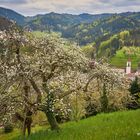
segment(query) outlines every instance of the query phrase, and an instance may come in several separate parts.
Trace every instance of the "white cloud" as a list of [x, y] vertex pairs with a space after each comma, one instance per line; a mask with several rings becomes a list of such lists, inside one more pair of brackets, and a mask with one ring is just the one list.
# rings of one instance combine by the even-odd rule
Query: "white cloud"
[[75, 14], [84, 13], [90, 13], [94, 14], [99, 13], [123, 12], [130, 11], [139, 11], [140, 9], [140, 0], [0, 0], [1, 5], [0, 6], [3, 6], [14, 9], [15, 10], [26, 15], [35, 15], [41, 13], [55, 12], [60, 13], [71, 13]]

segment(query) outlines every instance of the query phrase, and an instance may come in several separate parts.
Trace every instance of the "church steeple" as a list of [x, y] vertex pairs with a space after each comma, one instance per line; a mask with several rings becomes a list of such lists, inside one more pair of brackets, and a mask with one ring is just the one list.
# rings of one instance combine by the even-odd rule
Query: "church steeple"
[[126, 67], [126, 74], [130, 74], [131, 72], [131, 61], [132, 60], [128, 59]]

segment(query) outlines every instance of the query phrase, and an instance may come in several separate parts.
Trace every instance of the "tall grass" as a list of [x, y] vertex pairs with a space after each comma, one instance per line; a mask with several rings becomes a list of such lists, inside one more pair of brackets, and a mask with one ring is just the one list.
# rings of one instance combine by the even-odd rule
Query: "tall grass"
[[[138, 133], [140, 133], [140, 110], [135, 110], [137, 111], [130, 111], [118, 112], [107, 114], [101, 114], [97, 115], [97, 116], [82, 120], [78, 122], [71, 122], [61, 125], [61, 130], [59, 133], [54, 131], [49, 130], [42, 130], [36, 133], [31, 135], [27, 140], [140, 140], [140, 137]], [[17, 138], [13, 140], [19, 140], [19, 137], [17, 137]]]

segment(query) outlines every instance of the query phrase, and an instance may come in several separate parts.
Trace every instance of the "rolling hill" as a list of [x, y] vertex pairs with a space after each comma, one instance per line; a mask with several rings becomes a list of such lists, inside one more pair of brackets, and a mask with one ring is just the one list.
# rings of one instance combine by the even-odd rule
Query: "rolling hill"
[[5, 18], [0, 16], [0, 29], [1, 31], [5, 30], [9, 30], [13, 24], [12, 23], [11, 21]]
[[21, 25], [25, 28], [35, 31], [49, 31], [60, 32], [64, 38], [68, 38], [70, 40], [77, 42], [81, 45], [85, 45], [91, 43], [99, 38], [100, 38], [112, 35], [120, 32], [124, 30], [129, 30], [136, 29], [140, 27], [140, 12], [129, 12], [117, 14], [100, 14], [94, 15], [85, 13], [78, 15], [66, 14], [62, 14], [54, 13], [54, 12], [42, 15], [38, 15], [31, 17], [25, 17], [22, 15], [12, 10], [0, 7], [0, 16], [6, 17], [6, 18], [14, 20], [18, 23], [17, 24]]
[[[20, 25], [24, 28], [34, 31], [50, 32], [52, 31], [61, 33], [62, 37], [76, 42], [80, 45], [82, 46], [90, 44], [93, 44], [94, 49], [90, 49], [90, 51], [92, 50], [96, 50], [97, 58], [104, 56], [108, 58], [111, 58], [111, 64], [113, 64], [119, 67], [125, 66], [123, 61], [119, 66], [116, 62], [122, 62], [119, 59], [118, 54], [120, 54], [122, 48], [125, 47], [140, 47], [140, 12], [129, 12], [117, 14], [101, 14], [93, 15], [85, 13], [78, 15], [66, 14], [62, 14], [54, 13], [54, 12], [42, 15], [38, 15], [30, 17], [25, 17], [22, 15], [12, 10], [0, 7], [0, 16], [2, 16], [0, 19], [0, 29], [5, 28], [11, 21], [6, 20], [3, 18], [7, 18], [16, 21], [18, 25]], [[126, 56], [121, 56], [126, 59], [127, 59]], [[136, 63], [135, 66], [133, 67], [136, 67]]]
[[5, 8], [1, 7], [0, 8], [0, 16], [3, 17], [8, 18], [6, 19], [12, 20], [17, 22], [17, 24], [22, 25], [24, 25], [25, 21], [25, 17], [22, 15], [10, 9]]
[[97, 56], [99, 57], [103, 56], [110, 57], [114, 55], [118, 49], [120, 49], [124, 47], [129, 47], [133, 46], [138, 47], [140, 46], [140, 29], [137, 29], [133, 30], [125, 30], [118, 33], [110, 36], [107, 38], [102, 38], [99, 40], [95, 41], [97, 52]]
[[63, 32], [62, 36], [66, 38], [75, 39], [73, 40], [78, 40], [80, 45], [85, 45], [94, 41], [101, 37], [109, 36], [120, 32], [126, 30], [131, 30], [135, 29], [140, 28], [140, 21], [133, 18], [116, 14], [110, 17], [105, 19], [97, 20], [91, 23], [88, 23], [76, 25], [70, 28], [69, 28]]
[[132, 64], [132, 68], [133, 70], [137, 70], [138, 66], [138, 65], [140, 62], [140, 46], [138, 47], [124, 47], [116, 52], [116, 53], [110, 60], [111, 65], [115, 66], [119, 68], [125, 68], [126, 64], [126, 63], [128, 60], [129, 59], [131, 60]]
[[63, 33], [63, 32], [67, 32], [68, 27], [69, 28], [71, 28], [75, 25], [77, 25], [83, 23], [90, 23], [96, 20], [102, 19], [106, 19], [104, 18], [112, 16], [112, 14], [105, 14], [95, 15], [85, 14], [87, 13], [78, 15], [66, 14], [60, 14], [52, 12], [52, 13], [47, 14], [43, 15], [38, 15], [31, 18], [28, 18], [29, 22], [27, 22], [25, 26], [33, 30], [48, 31], [55, 31]]
[[[90, 45], [88, 46], [92, 46], [94, 49], [94, 53], [96, 53], [97, 59], [98, 58], [104, 57], [109, 58], [109, 60], [110, 64], [116, 67], [123, 68], [125, 68], [127, 60], [130, 59], [131, 59], [132, 63], [132, 67], [135, 71], [137, 68], [138, 64], [140, 61], [140, 29], [137, 29], [133, 30], [129, 30], [121, 31], [121, 32], [110, 36], [105, 38], [103, 37], [97, 40]], [[89, 49], [88, 53], [91, 53]], [[82, 48], [86, 48], [86, 45], [85, 47]], [[96, 49], [96, 52], [95, 51]]]

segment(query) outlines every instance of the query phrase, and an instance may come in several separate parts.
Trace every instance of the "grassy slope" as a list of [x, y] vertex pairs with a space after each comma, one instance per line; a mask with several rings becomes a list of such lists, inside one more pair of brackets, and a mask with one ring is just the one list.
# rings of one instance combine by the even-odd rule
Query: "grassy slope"
[[[55, 132], [48, 130], [49, 131], [44, 130], [44, 128], [40, 131], [36, 133], [31, 135], [31, 137], [27, 140], [140, 140], [140, 136], [137, 135], [137, 133], [140, 133], [140, 110], [135, 110], [137, 111], [130, 111], [118, 112], [107, 114], [101, 114], [97, 115], [97, 116], [82, 120], [78, 122], [71, 122], [61, 125], [61, 129], [60, 133]], [[7, 139], [2, 139], [4, 138], [4, 134], [3, 137], [0, 137], [1, 140], [9, 140], [7, 136]], [[19, 140], [20, 139], [19, 137], [15, 140]], [[11, 136], [13, 135], [12, 133]], [[10, 139], [10, 134], [9, 137]]]
[[[18, 137], [22, 132], [21, 130], [15, 129], [14, 130], [12, 133], [4, 134], [2, 130], [0, 128], [0, 140], [12, 140]], [[37, 126], [33, 128], [32, 129], [32, 133], [33, 133], [37, 132], [41, 130], [45, 130], [46, 128], [46, 126], [40, 127], [42, 126]], [[18, 138], [18, 140], [19, 140], [19, 139]]]
[[132, 65], [132, 69], [135, 69], [136, 71], [139, 61], [140, 63], [140, 47], [131, 47], [127, 48], [125, 47], [122, 49], [117, 51], [116, 55], [113, 57], [112, 56], [111, 63], [112, 65], [117, 67], [120, 68], [124, 68], [126, 67], [126, 63], [129, 57], [131, 59]]

